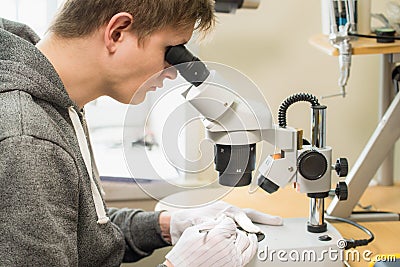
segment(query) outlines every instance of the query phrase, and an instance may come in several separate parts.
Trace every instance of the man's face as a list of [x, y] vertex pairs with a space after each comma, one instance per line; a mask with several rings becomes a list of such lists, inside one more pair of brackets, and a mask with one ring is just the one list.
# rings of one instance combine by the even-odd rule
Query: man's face
[[169, 64], [165, 61], [165, 52], [168, 47], [185, 43], [189, 41], [192, 35], [193, 27], [189, 27], [182, 29], [174, 29], [170, 27], [158, 31], [145, 38], [143, 42], [139, 43], [135, 33], [126, 33], [115, 54], [109, 60], [107, 65], [108, 71], [108, 75], [107, 80], [109, 83], [107, 94], [118, 101], [127, 104], [137, 104], [143, 101], [147, 92], [163, 86], [163, 80], [167, 78], [170, 79], [175, 79], [177, 75], [175, 68], [171, 68]]

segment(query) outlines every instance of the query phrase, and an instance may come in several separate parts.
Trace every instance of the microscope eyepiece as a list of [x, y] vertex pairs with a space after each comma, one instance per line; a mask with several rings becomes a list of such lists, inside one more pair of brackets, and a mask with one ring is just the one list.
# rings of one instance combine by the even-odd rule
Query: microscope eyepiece
[[196, 57], [183, 45], [179, 45], [177, 46], [172, 46], [168, 48], [165, 55], [165, 59], [170, 65], [174, 66], [185, 79], [186, 80], [197, 87], [203, 83], [206, 80], [210, 73], [206, 66], [200, 59]]
[[215, 168], [219, 173], [219, 183], [226, 186], [235, 187], [245, 186], [250, 184], [252, 179], [252, 172], [255, 168], [256, 156], [256, 144], [242, 145], [225, 145], [215, 144]]

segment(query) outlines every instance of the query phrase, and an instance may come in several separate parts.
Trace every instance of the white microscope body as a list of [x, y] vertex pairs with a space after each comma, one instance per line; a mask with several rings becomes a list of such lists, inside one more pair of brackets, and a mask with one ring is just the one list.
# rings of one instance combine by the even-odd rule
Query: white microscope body
[[[338, 160], [335, 166], [331, 167], [331, 147], [325, 146], [325, 117], [326, 107], [320, 105], [315, 97], [307, 94], [299, 94], [290, 97], [282, 104], [279, 115], [279, 125], [274, 124], [269, 107], [265, 107], [262, 103], [250, 103], [241, 97], [240, 90], [235, 89], [213, 71], [208, 71], [203, 63], [189, 53], [184, 46], [172, 48], [166, 55], [166, 60], [172, 65], [188, 62], [188, 65], [175, 66], [186, 80], [193, 84], [183, 95], [188, 102], [199, 111], [203, 118], [203, 123], [206, 129], [206, 136], [215, 143], [215, 166], [219, 174], [219, 183], [228, 186], [241, 186], [250, 185], [252, 178], [252, 172], [255, 168], [256, 144], [263, 140], [276, 146], [280, 152], [274, 155], [269, 155], [257, 170], [257, 185], [271, 194], [289, 183], [295, 183], [299, 192], [306, 193], [310, 200], [310, 218], [284, 219], [284, 226], [271, 226], [259, 225], [265, 237], [260, 243], [257, 255], [248, 266], [291, 266], [295, 265], [314, 266], [343, 266], [343, 247], [338, 246], [342, 238], [336, 229], [324, 220], [324, 200], [328, 195], [331, 188], [331, 170], [335, 169], [341, 177], [347, 175], [347, 162], [343, 159]], [[286, 126], [286, 111], [289, 106], [297, 101], [309, 101], [312, 105], [312, 139], [310, 145], [303, 145], [302, 131]], [[335, 190], [339, 199], [347, 198], [346, 184], [342, 184]]]

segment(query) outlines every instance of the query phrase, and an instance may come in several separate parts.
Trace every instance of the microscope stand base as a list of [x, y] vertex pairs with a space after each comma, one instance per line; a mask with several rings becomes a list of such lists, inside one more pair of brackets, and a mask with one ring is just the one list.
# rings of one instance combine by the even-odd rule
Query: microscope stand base
[[327, 231], [323, 233], [311, 233], [307, 231], [307, 218], [286, 218], [283, 226], [277, 226], [259, 225], [266, 238], [260, 242], [257, 254], [251, 262], [246, 266], [250, 267], [271, 266], [327, 266], [334, 267], [344, 266], [343, 261], [343, 251], [339, 246], [343, 244], [342, 236], [331, 224], [327, 223]]

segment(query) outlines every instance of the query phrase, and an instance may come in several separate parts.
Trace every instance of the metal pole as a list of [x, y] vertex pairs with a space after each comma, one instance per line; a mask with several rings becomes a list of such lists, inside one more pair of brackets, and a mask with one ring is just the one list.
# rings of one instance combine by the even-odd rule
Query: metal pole
[[325, 124], [326, 118], [326, 106], [313, 106], [312, 109], [311, 128], [312, 126], [311, 133], [311, 143], [313, 147], [322, 148], [324, 148], [326, 144], [326, 122]]
[[[381, 55], [381, 69], [382, 71], [380, 79], [379, 101], [378, 112], [379, 120], [381, 120], [387, 110], [393, 99], [393, 93], [391, 79], [392, 66], [391, 59], [392, 55], [388, 54]], [[387, 154], [387, 156], [382, 163], [380, 168], [377, 173], [377, 178], [378, 184], [382, 185], [387, 186], [393, 185], [394, 177], [394, 149], [391, 149]]]

